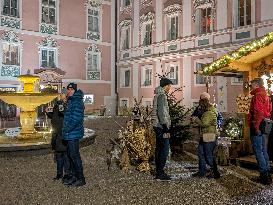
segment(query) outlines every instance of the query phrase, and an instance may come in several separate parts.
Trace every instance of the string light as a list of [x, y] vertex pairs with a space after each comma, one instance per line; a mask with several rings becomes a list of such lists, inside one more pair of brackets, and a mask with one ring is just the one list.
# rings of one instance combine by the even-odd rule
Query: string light
[[269, 32], [263, 37], [259, 39], [253, 41], [247, 44], [246, 44], [238, 49], [225, 55], [211, 63], [205, 65], [199, 74], [208, 75], [209, 75], [218, 70], [222, 68], [227, 66], [228, 64], [234, 60], [237, 60], [247, 55], [252, 52], [254, 52], [262, 48], [267, 46], [273, 42], [273, 32]]

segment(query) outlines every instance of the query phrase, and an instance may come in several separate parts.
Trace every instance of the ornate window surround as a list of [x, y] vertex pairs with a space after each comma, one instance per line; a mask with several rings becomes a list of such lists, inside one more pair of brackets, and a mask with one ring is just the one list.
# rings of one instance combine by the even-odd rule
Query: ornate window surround
[[124, 50], [122, 49], [123, 45], [123, 42], [121, 41], [122, 37], [122, 33], [124, 29], [125, 30], [129, 28], [130, 29], [129, 40], [129, 48], [131, 48], [131, 38], [132, 24], [132, 20], [130, 19], [126, 19], [122, 21], [118, 24], [118, 25], [120, 29], [119, 36], [119, 46], [120, 50]]
[[[99, 72], [99, 78], [97, 78], [96, 74], [93, 74], [93, 79], [91, 80], [101, 80], [101, 67], [102, 57], [101, 52], [97, 46], [96, 44], [91, 44], [86, 50], [85, 48], [85, 52], [86, 66], [86, 79], [88, 79], [88, 56], [90, 54], [97, 54], [98, 56], [98, 71], [93, 71], [93, 73], [98, 72]], [[90, 72], [92, 73], [92, 71], [89, 71]]]
[[151, 6], [152, 4], [152, 0], [141, 0], [141, 5], [144, 7]]
[[8, 30], [10, 31], [6, 31], [2, 34], [0, 42], [1, 42], [0, 53], [3, 53], [3, 44], [12, 44], [18, 46], [19, 54], [19, 61], [20, 65], [19, 66], [15, 65], [3, 65], [3, 60], [1, 55], [0, 60], [1, 58], [0, 76], [11, 77], [15, 77], [20, 75], [21, 73], [22, 58], [23, 46], [23, 41], [19, 39], [18, 34], [17, 34], [12, 30]]
[[[58, 67], [58, 62], [59, 50], [59, 46], [56, 40], [54, 39], [50, 36], [48, 36], [39, 43], [38, 44], [39, 63], [39, 68], [42, 68], [42, 55], [41, 57], [42, 53], [42, 50], [53, 50], [55, 53], [55, 65], [57, 69]], [[55, 68], [51, 68], [49, 69], [53, 69]]]
[[55, 25], [44, 23], [42, 23], [42, 0], [39, 0], [39, 30], [41, 33], [54, 34], [56, 35], [59, 34], [59, 6], [60, 0], [55, 0], [56, 4], [54, 5], [56, 5], [56, 9], [55, 13], [56, 23]]
[[130, 0], [130, 5], [126, 6], [123, 5], [123, 1], [125, 0], [120, 0], [120, 12], [125, 13], [131, 13], [132, 9], [132, 0]]
[[18, 7], [19, 17], [15, 18], [17, 17], [6, 16], [8, 15], [3, 15], [3, 10], [4, 0], [0, 0], [1, 17], [1, 26], [3, 26], [16, 29], [21, 29], [22, 25], [22, 0], [18, 0], [18, 5], [17, 5]]
[[140, 18], [140, 24], [139, 29], [141, 36], [141, 45], [143, 44], [145, 36], [145, 29], [147, 28], [145, 28], [147, 24], [151, 24], [152, 28], [152, 32], [155, 31], [155, 13], [149, 12], [147, 14], [143, 14]]
[[[102, 1], [100, 0], [87, 0], [85, 4], [86, 16], [86, 39], [91, 40], [97, 41], [101, 41], [102, 39], [102, 12], [103, 14], [102, 5]], [[98, 33], [90, 32], [88, 30], [88, 9], [97, 10], [99, 14], [98, 21], [99, 27], [99, 31]]]
[[196, 10], [202, 8], [206, 8], [211, 7], [212, 11], [212, 19], [214, 20], [216, 16], [216, 0], [194, 0], [193, 5], [194, 3], [194, 9], [192, 17], [192, 19], [195, 23], [196, 14]]
[[178, 38], [179, 36], [179, 31], [180, 33], [179, 29], [180, 29], [179, 23], [179, 19], [181, 18], [179, 18], [182, 12], [182, 5], [176, 4], [174, 4], [169, 6], [164, 9], [163, 8], [163, 12], [165, 15], [165, 29], [166, 39], [168, 39], [168, 22], [170, 19], [170, 18], [178, 16]]

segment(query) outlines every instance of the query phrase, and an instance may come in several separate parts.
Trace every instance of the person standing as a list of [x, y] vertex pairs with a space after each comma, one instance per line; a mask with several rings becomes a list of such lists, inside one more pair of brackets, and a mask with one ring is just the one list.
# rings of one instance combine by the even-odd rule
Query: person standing
[[62, 130], [63, 126], [64, 110], [66, 106], [66, 96], [64, 93], [60, 94], [58, 98], [60, 98], [56, 102], [52, 110], [48, 107], [45, 110], [46, 115], [51, 119], [52, 133], [52, 137], [51, 141], [52, 149], [54, 152], [55, 157], [57, 166], [57, 172], [56, 176], [53, 180], [66, 179], [70, 174], [70, 165], [69, 160], [67, 154], [67, 147], [63, 140]]
[[71, 82], [67, 87], [67, 106], [64, 114], [63, 133], [63, 137], [67, 144], [67, 152], [71, 167], [72, 172], [72, 176], [66, 180], [64, 180], [64, 185], [75, 186], [82, 186], [86, 184], [85, 179], [83, 172], [83, 167], [79, 147], [79, 141], [84, 135], [84, 129], [83, 125], [84, 117], [84, 108], [83, 97], [84, 95], [82, 91], [77, 89], [77, 84]]
[[[218, 113], [217, 109], [209, 102], [210, 96], [208, 93], [205, 92], [200, 95], [199, 106], [199, 110], [195, 111], [192, 116], [192, 120], [197, 123], [200, 127], [202, 136], [200, 138], [198, 146], [198, 150], [199, 170], [197, 173], [193, 174], [193, 176], [203, 177], [206, 176], [206, 164], [208, 164], [210, 168], [210, 171], [208, 177], [216, 178], [216, 179], [220, 177], [220, 173], [219, 173], [215, 159], [213, 153], [216, 146], [217, 123], [217, 119]], [[211, 135], [211, 139], [209, 141], [204, 139], [204, 135]]]
[[167, 94], [169, 91], [171, 87], [172, 83], [172, 81], [167, 78], [161, 78], [160, 82], [160, 86], [158, 86], [155, 90], [155, 94], [153, 102], [153, 115], [152, 113], [153, 121], [153, 128], [155, 132], [156, 136], [155, 162], [156, 168], [156, 175], [155, 179], [164, 180], [171, 180], [171, 177], [165, 173], [164, 169], [169, 152], [169, 144], [170, 132], [171, 120], [169, 112], [169, 108], [167, 98]]
[[253, 96], [251, 100], [249, 113], [250, 133], [252, 145], [253, 150], [258, 164], [260, 175], [259, 179], [262, 184], [271, 184], [272, 180], [270, 172], [270, 166], [268, 152], [267, 154], [266, 141], [267, 135], [261, 131], [261, 125], [265, 118], [270, 118], [271, 112], [272, 107], [271, 102], [263, 85], [263, 80], [260, 78], [256, 78], [251, 81], [251, 90], [250, 94]]

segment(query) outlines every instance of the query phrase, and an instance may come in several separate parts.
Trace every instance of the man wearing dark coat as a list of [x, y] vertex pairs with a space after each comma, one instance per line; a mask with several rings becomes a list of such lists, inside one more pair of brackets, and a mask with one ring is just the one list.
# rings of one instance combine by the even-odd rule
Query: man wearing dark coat
[[67, 149], [68, 157], [70, 161], [71, 169], [73, 174], [70, 178], [64, 181], [64, 185], [74, 186], [76, 187], [86, 185], [85, 178], [83, 172], [82, 160], [81, 159], [79, 147], [79, 141], [84, 135], [84, 129], [83, 125], [84, 117], [84, 106], [83, 99], [84, 95], [82, 91], [77, 89], [77, 84], [71, 82], [67, 87], [67, 106], [64, 114], [63, 131], [62, 131], [64, 139], [67, 143]]

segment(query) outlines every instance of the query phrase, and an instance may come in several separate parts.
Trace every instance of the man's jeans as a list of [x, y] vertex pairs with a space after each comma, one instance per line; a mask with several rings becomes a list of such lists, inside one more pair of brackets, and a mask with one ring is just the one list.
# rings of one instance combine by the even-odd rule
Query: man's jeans
[[162, 128], [156, 127], [154, 127], [154, 130], [156, 134], [156, 143], [155, 156], [156, 174], [157, 176], [161, 176], [165, 174], [164, 169], [167, 159], [169, 152], [169, 138], [163, 138], [164, 133]]
[[70, 164], [67, 154], [67, 152], [55, 152], [56, 161], [57, 165], [57, 175], [63, 175], [63, 171], [65, 175], [69, 175], [70, 173]]
[[200, 141], [198, 146], [198, 150], [199, 168], [199, 175], [201, 176], [205, 176], [206, 172], [206, 164], [208, 164], [212, 170], [217, 169], [217, 166], [215, 162], [214, 161], [214, 157], [213, 152], [216, 145], [216, 143], [214, 142], [206, 142]]
[[264, 173], [270, 171], [270, 167], [269, 158], [267, 151], [266, 142], [266, 135], [262, 134], [258, 134], [260, 135], [255, 135], [251, 137], [252, 145], [253, 150], [258, 164], [260, 173]]
[[84, 179], [83, 170], [82, 162], [79, 149], [79, 140], [69, 140], [67, 145], [67, 149], [68, 157], [70, 161], [71, 170], [73, 175], [78, 179]]

